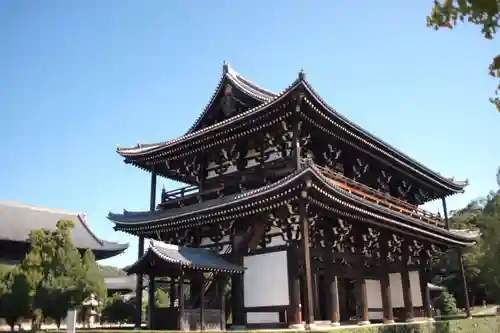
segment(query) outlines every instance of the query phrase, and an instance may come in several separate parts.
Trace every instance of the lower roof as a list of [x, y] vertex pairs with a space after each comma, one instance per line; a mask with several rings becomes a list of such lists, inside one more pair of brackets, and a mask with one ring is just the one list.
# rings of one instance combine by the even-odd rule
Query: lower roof
[[[333, 183], [327, 178], [310, 162], [305, 162], [301, 169], [274, 183], [260, 188], [174, 209], [139, 212], [125, 212], [121, 214], [109, 214], [108, 218], [116, 223], [115, 229], [135, 234], [146, 234], [164, 230], [187, 228], [196, 224], [207, 224], [212, 223], [253, 210], [263, 202], [268, 202], [267, 210], [275, 209], [279, 205], [283, 205], [284, 198], [292, 192], [300, 192], [305, 185], [305, 180], [309, 179], [311, 186], [309, 191], [311, 203], [321, 206], [326, 209], [341, 214], [345, 212], [350, 217], [356, 220], [398, 230], [405, 233], [430, 239], [434, 239], [442, 243], [458, 246], [466, 246], [473, 245], [479, 235], [479, 232], [449, 230], [424, 222], [418, 218], [391, 209], [366, 200], [347, 191]], [[260, 211], [266, 211], [263, 207]]]
[[203, 248], [193, 248], [174, 245], [158, 241], [151, 240], [150, 245], [144, 255], [133, 264], [124, 269], [128, 274], [146, 273], [146, 269], [162, 270], [154, 267], [161, 266], [161, 262], [166, 265], [162, 266], [166, 268], [165, 272], [155, 272], [164, 274], [157, 276], [167, 276], [171, 275], [168, 270], [168, 266], [175, 268], [202, 271], [214, 271], [231, 273], [236, 274], [243, 273], [244, 269], [243, 267], [232, 263], [223, 258], [217, 253], [211, 250]]
[[55, 230], [58, 220], [70, 220], [74, 222], [74, 227], [71, 231], [72, 240], [77, 248], [81, 250], [91, 249], [95, 254], [97, 259], [105, 259], [121, 253], [127, 249], [128, 244], [121, 244], [101, 239], [94, 234], [90, 228], [87, 221], [87, 217], [85, 213], [70, 212], [58, 209], [39, 207], [17, 202], [9, 201], [0, 201], [0, 242], [8, 242], [27, 243], [30, 231], [37, 229], [42, 229]]

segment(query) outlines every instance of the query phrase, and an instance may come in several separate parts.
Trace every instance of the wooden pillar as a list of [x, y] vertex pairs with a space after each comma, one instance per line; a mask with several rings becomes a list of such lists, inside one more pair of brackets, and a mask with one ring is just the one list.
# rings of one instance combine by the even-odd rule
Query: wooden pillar
[[287, 265], [289, 288], [289, 293], [290, 305], [287, 312], [287, 317], [288, 325], [292, 328], [298, 328], [297, 326], [301, 324], [300, 289], [300, 277], [298, 259], [298, 244], [293, 240], [289, 245], [287, 249]]
[[[469, 298], [468, 292], [468, 288], [463, 263], [462, 252], [461, 248], [458, 247], [456, 250], [456, 254], [458, 258], [459, 267], [461, 276], [463, 291], [464, 289], [464, 300], [467, 317], [472, 317]], [[443, 195], [442, 200], [445, 222], [446, 229], [450, 230], [450, 224], [448, 216], [446, 201], [446, 199]]]
[[389, 324], [394, 323], [393, 307], [392, 302], [392, 298], [390, 286], [390, 273], [388, 259], [388, 239], [386, 233], [381, 237], [380, 244], [381, 259], [379, 263], [379, 272], [381, 291], [381, 298], [382, 302], [383, 310], [384, 323]]
[[185, 305], [185, 281], [184, 272], [182, 269], [181, 272], [179, 279], [179, 303], [178, 301], [179, 315], [178, 330], [183, 330], [184, 313]]
[[203, 272], [200, 272], [199, 284], [200, 294], [200, 330], [204, 331], [205, 329], [205, 318], [204, 314], [205, 306], [205, 285], [204, 281], [205, 281]]
[[413, 322], [413, 304], [411, 292], [411, 284], [410, 280], [408, 264], [409, 256], [409, 249], [406, 241], [403, 245], [402, 266], [401, 276], [403, 296], [405, 315], [405, 321], [409, 322]]
[[312, 293], [313, 299], [313, 310], [314, 318], [318, 319], [318, 321], [321, 317], [319, 299], [319, 292], [320, 294], [319, 287], [319, 276], [318, 272], [313, 269], [312, 276], [313, 277], [312, 282], [312, 287], [313, 295]]
[[226, 329], [226, 297], [225, 288], [226, 284], [225, 283], [226, 277], [223, 273], [219, 273], [216, 278], [217, 287], [218, 289], [217, 293], [220, 299], [220, 327], [221, 331], [225, 331]]
[[355, 282], [356, 306], [358, 321], [358, 325], [365, 325], [370, 324], [368, 313], [368, 306], [366, 285], [365, 274], [365, 258], [362, 250], [363, 250], [364, 243], [359, 225], [355, 225], [354, 229], [356, 244], [356, 254], [357, 258], [355, 260], [356, 271], [355, 272]]
[[171, 277], [170, 282], [170, 307], [174, 307], [175, 305], [175, 301], [178, 297], [178, 286], [175, 280], [175, 278]]
[[150, 276], [149, 274], [148, 296], [148, 327], [150, 330], [155, 328], [154, 319], [156, 309], [155, 302], [155, 295], [156, 289], [155, 276], [151, 274]]
[[339, 304], [338, 279], [335, 273], [335, 263], [333, 253], [333, 235], [331, 231], [331, 226], [327, 223], [328, 221], [324, 220], [323, 228], [325, 228], [325, 236], [326, 244], [324, 250], [324, 269], [325, 285], [327, 293], [326, 298], [326, 306], [327, 318], [330, 322], [331, 326], [340, 326]]
[[426, 258], [422, 255], [420, 259], [420, 264], [419, 277], [421, 294], [423, 307], [423, 313], [425, 318], [431, 320], [433, 316], [432, 312], [431, 303], [430, 292], [428, 284], [428, 270], [426, 266]]
[[[246, 316], [244, 306], [244, 282], [242, 274], [234, 274], [231, 278], [231, 290], [232, 312], [232, 316], [233, 328], [243, 329], [246, 325]], [[232, 237], [232, 259], [234, 263], [243, 266], [243, 255], [241, 252], [241, 244], [243, 237], [240, 233], [236, 230]]]
[[464, 291], [464, 299], [466, 314], [468, 318], [471, 318], [472, 316], [469, 298], [468, 292], [468, 288], [465, 273], [464, 264], [463, 266], [462, 250], [461, 248], [457, 248], [457, 254], [459, 265], [462, 283]]
[[301, 166], [300, 145], [299, 130], [299, 126], [301, 107], [303, 96], [298, 96], [295, 111], [292, 115], [291, 121], [292, 123], [292, 152], [294, 163], [295, 170], [299, 170]]
[[304, 269], [305, 285], [304, 302], [303, 306], [305, 311], [305, 317], [306, 329], [311, 327], [314, 322], [314, 312], [312, 294], [312, 283], [311, 260], [309, 236], [309, 225], [307, 217], [307, 206], [306, 208], [307, 191], [303, 190], [301, 193], [301, 197], [299, 200], [300, 222], [301, 234], [301, 246], [303, 255], [304, 265], [303, 264]]
[[[140, 328], [142, 321], [142, 309], [143, 287], [143, 274], [137, 274], [136, 285], [136, 309], [135, 324], [135, 328]], [[150, 201], [150, 211], [154, 211], [156, 207], [156, 182], [157, 178], [156, 167], [153, 163], [151, 173]], [[138, 246], [138, 259], [142, 257], [144, 253], [144, 237], [139, 235]]]

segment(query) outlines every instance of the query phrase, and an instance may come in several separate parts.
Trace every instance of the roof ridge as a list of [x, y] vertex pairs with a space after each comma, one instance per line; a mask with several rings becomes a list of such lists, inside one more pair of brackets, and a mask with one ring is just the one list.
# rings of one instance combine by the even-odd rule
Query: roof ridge
[[19, 201], [9, 200], [0, 200], [0, 205], [15, 207], [30, 209], [45, 212], [73, 215], [78, 215], [82, 213], [78, 212], [70, 211], [58, 208], [53, 208], [35, 205], [24, 203]]

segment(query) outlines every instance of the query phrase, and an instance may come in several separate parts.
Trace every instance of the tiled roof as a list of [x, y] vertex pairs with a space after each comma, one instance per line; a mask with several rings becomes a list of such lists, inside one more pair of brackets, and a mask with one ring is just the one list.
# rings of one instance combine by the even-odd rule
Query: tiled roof
[[58, 220], [69, 220], [73, 221], [75, 225], [71, 232], [72, 239], [78, 249], [90, 249], [94, 251], [105, 252], [109, 252], [108, 257], [121, 253], [128, 247], [128, 244], [121, 244], [104, 240], [97, 237], [92, 231], [87, 223], [86, 214], [82, 213], [69, 212], [64, 210], [39, 207], [12, 201], [0, 201], [0, 241], [4, 240], [18, 242], [26, 242], [28, 238], [30, 231], [36, 229], [42, 229], [55, 230]]

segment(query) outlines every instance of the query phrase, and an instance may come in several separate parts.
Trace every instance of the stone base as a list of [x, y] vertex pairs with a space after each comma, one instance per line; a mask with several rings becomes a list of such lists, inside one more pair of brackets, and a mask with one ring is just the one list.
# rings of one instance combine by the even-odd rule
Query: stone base
[[370, 321], [368, 320], [366, 321], [358, 321], [358, 322], [357, 324], [361, 326], [362, 325], [369, 325], [370, 323]]
[[289, 327], [289, 329], [298, 330], [304, 330], [305, 328], [304, 324], [290, 324]]
[[307, 324], [307, 322], [304, 326], [305, 329], [308, 330], [315, 330], [317, 327], [318, 326], [314, 323]]
[[332, 327], [339, 327], [340, 325], [340, 323], [338, 322], [331, 322], [330, 325]]
[[431, 317], [426, 319], [428, 320], [426, 321], [433, 323], [435, 322], [435, 319]]
[[415, 319], [413, 318], [409, 318], [405, 319], [406, 324], [407, 323], [411, 323], [415, 322]]
[[395, 320], [384, 320], [383, 323], [386, 324], [395, 324]]
[[230, 331], [246, 331], [247, 329], [247, 327], [243, 325], [233, 325], [232, 327], [231, 325]]

